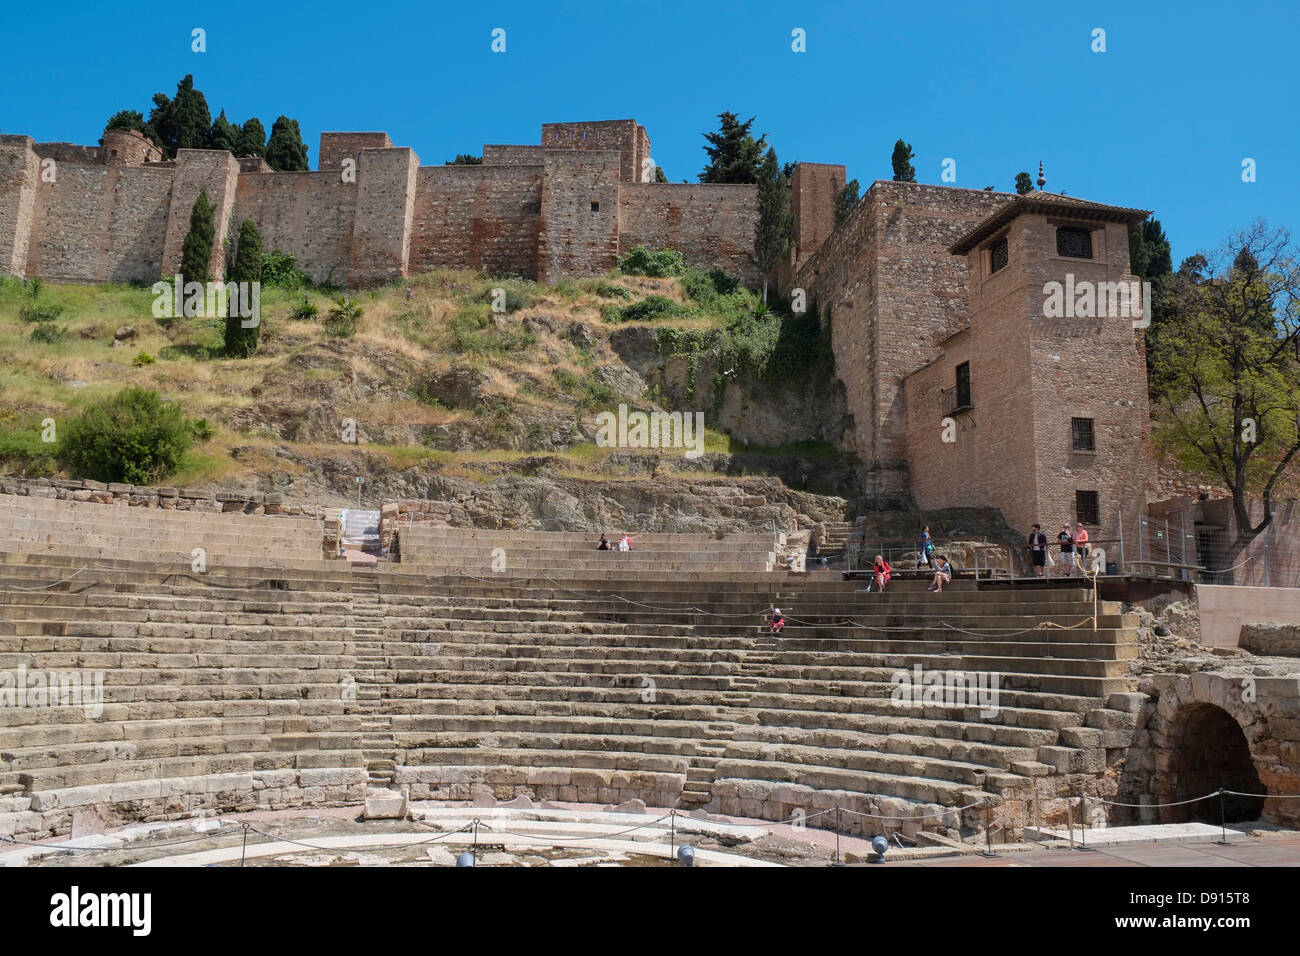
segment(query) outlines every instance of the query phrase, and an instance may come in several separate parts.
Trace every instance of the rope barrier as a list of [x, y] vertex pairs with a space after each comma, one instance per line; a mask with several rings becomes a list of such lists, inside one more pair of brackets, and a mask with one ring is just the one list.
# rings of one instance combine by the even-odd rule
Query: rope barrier
[[12, 591], [29, 592], [39, 591], [48, 589], [71, 580], [87, 570], [90, 565], [84, 565], [79, 569], [67, 577], [43, 586], [29, 588], [9, 585], [2, 588], [0, 590]]

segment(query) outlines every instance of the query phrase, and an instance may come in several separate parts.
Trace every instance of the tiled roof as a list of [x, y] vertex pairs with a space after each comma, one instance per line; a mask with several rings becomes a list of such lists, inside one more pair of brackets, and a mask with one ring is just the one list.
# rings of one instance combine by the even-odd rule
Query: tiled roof
[[1061, 214], [1074, 214], [1086, 219], [1132, 223], [1144, 221], [1151, 215], [1151, 211], [1098, 203], [1067, 196], [1035, 190], [1019, 197], [987, 218], [949, 248], [952, 254], [964, 254], [1000, 229], [1017, 216], [1028, 213]]

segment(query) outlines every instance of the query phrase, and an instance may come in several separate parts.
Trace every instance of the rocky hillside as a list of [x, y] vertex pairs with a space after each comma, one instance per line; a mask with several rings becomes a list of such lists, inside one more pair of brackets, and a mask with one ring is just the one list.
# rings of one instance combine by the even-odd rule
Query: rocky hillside
[[[816, 318], [765, 314], [751, 294], [697, 272], [675, 280], [619, 275], [544, 285], [462, 272], [436, 272], [354, 296], [363, 311], [350, 336], [328, 318], [341, 293], [311, 287], [263, 289], [260, 347], [251, 358], [234, 360], [221, 353], [222, 318], [154, 318], [154, 293], [143, 287], [44, 285], [0, 278], [0, 466], [5, 474], [72, 477], [42, 431], [129, 384], [152, 388], [210, 426], [168, 484], [217, 490], [278, 492], [288, 501], [355, 502], [357, 475], [367, 477], [363, 500], [370, 505], [400, 497], [469, 501], [478, 520], [518, 527], [525, 514], [549, 527], [589, 527], [607, 520], [651, 530], [723, 529], [841, 519], [856, 482], [857, 462], [836, 450], [848, 419]], [[707, 428], [702, 456], [688, 458], [680, 449], [603, 448], [596, 440], [600, 412], [616, 412], [621, 402], [633, 410], [703, 411]]]

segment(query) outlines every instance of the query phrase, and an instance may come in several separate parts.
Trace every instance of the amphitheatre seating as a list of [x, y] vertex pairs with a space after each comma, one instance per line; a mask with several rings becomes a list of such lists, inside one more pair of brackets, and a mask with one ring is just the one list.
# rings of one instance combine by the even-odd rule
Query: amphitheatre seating
[[[526, 531], [416, 526], [396, 529], [397, 547], [401, 562], [422, 567], [491, 571], [503, 556], [508, 571], [554, 570], [566, 573], [612, 569], [646, 571], [770, 571], [775, 560], [772, 535], [744, 533], [712, 534], [635, 534], [630, 552], [596, 550], [599, 533]], [[616, 548], [617, 538], [610, 532], [611, 548]]]
[[202, 547], [207, 563], [269, 565], [321, 560], [321, 523], [312, 518], [176, 511], [156, 508], [138, 508], [26, 496], [0, 495], [0, 538], [6, 550], [23, 553], [43, 551], [92, 559], [121, 558], [148, 561], [170, 560], [188, 566], [194, 560], [193, 550]]
[[[1135, 622], [1104, 601], [1093, 630], [1091, 593], [1084, 590], [980, 590], [974, 581], [955, 581], [941, 594], [926, 593], [922, 582], [896, 582], [881, 595], [837, 576], [703, 567], [687, 571], [618, 563], [636, 554], [600, 554], [598, 564], [533, 570], [528, 563], [532, 543], [573, 551], [593, 536], [554, 540], [506, 532], [508, 553], [523, 552], [521, 569], [439, 568], [408, 562], [363, 569], [309, 561], [260, 566], [214, 565], [206, 575], [180, 574], [171, 562], [104, 558], [75, 578], [81, 555], [0, 550], [0, 671], [103, 671], [103, 714], [95, 718], [77, 707], [0, 708], [0, 833], [29, 838], [67, 832], [77, 811], [92, 807], [105, 819], [180, 817], [202, 810], [359, 802], [368, 784], [409, 787], [413, 799], [465, 799], [484, 794], [607, 803], [639, 796], [652, 806], [704, 806], [719, 812], [779, 819], [832, 806], [902, 818], [933, 812], [933, 823], [974, 826], [982, 799], [1015, 806], [1055, 795], [1067, 774], [1101, 774], [1108, 748], [1125, 746], [1125, 715], [1104, 706], [1109, 693], [1130, 689], [1126, 662], [1136, 655]], [[940, 698], [900, 707], [898, 675], [922, 671], [998, 675], [998, 701]], [[764, 616], [775, 603], [790, 621], [781, 637], [767, 635]], [[872, 817], [844, 823], [870, 832]]]

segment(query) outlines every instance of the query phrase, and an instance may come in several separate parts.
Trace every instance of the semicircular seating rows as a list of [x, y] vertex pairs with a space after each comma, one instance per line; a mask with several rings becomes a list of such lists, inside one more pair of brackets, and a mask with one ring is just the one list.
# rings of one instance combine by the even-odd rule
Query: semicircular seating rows
[[[102, 678], [102, 712], [64, 697], [47, 706], [0, 706], [0, 834], [28, 839], [68, 833], [76, 823], [181, 818], [201, 812], [359, 803], [374, 785], [408, 788], [412, 799], [466, 800], [482, 795], [610, 804], [638, 797], [648, 804], [773, 819], [839, 806], [911, 826], [977, 827], [983, 803], [1050, 816], [1069, 774], [1102, 777], [1109, 757], [1132, 740], [1132, 717], [1106, 699], [1129, 688], [1127, 661], [1136, 655], [1135, 623], [1106, 602], [1093, 630], [1091, 593], [1081, 590], [983, 590], [966, 580], [930, 595], [922, 582], [897, 581], [882, 595], [830, 574], [790, 575], [751, 567], [769, 560], [770, 536], [646, 536], [642, 551], [584, 556], [595, 537], [512, 532], [429, 531], [420, 550], [404, 546], [402, 563], [350, 568], [303, 547], [317, 531], [276, 517], [201, 515], [183, 530], [209, 557], [205, 572], [195, 573], [185, 539], [145, 534], [176, 515], [94, 505], [113, 519], [68, 538], [66, 502], [41, 502], [45, 538], [20, 525], [35, 509], [0, 499], [0, 673]], [[900, 700], [903, 679], [935, 674], [997, 675], [997, 698], [937, 694]], [[768, 635], [764, 613], [776, 604], [790, 619], [783, 635]], [[854, 817], [844, 829], [879, 833], [876, 817]], [[506, 569], [490, 570], [495, 547], [506, 549]]]

